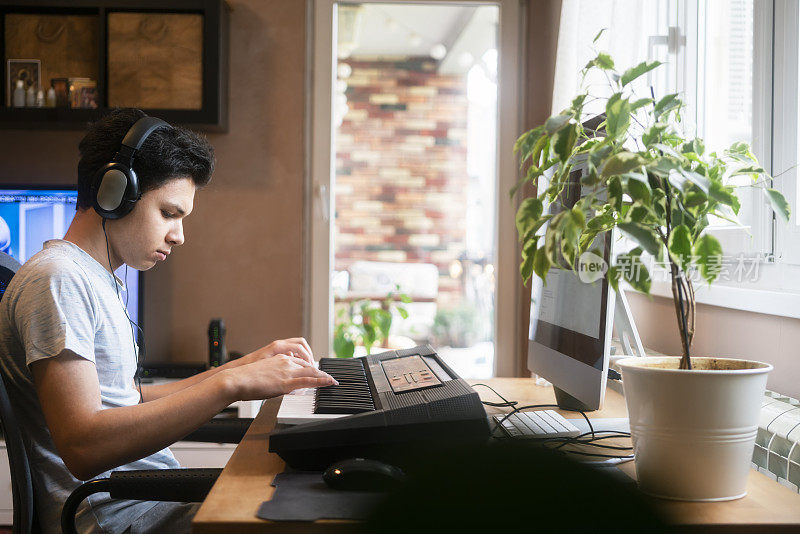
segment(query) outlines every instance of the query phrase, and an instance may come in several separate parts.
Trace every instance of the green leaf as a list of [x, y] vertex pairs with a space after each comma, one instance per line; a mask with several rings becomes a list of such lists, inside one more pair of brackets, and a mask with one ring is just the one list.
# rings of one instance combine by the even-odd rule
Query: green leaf
[[656, 123], [651, 126], [645, 130], [642, 136], [642, 140], [644, 144], [647, 148], [652, 148], [655, 144], [659, 143], [661, 134], [666, 130], [668, 124], [660, 123]]
[[542, 135], [536, 142], [531, 150], [530, 155], [532, 165], [541, 168], [545, 165], [548, 156], [550, 139], [547, 135]]
[[586, 231], [580, 236], [579, 243], [579, 251], [581, 254], [586, 251], [593, 242], [599, 233], [598, 231]]
[[578, 126], [574, 123], [569, 123], [554, 134], [552, 140], [553, 152], [559, 157], [562, 162], [566, 162], [570, 156], [577, 139], [577, 132]]
[[538, 198], [526, 198], [521, 204], [516, 215], [516, 225], [518, 232], [520, 241], [526, 237], [542, 216], [543, 208], [542, 201]]
[[660, 99], [656, 104], [654, 110], [654, 114], [657, 119], [663, 114], [672, 109], [677, 108], [682, 104], [679, 98], [677, 93], [675, 94], [669, 94]]
[[608, 203], [613, 206], [615, 210], [619, 212], [622, 211], [623, 192], [621, 182], [618, 176], [612, 176], [608, 181]]
[[687, 193], [683, 203], [686, 208], [692, 208], [697, 207], [707, 202], [708, 198], [705, 194], [699, 191], [694, 191]]
[[755, 165], [751, 165], [747, 166], [741, 167], [732, 172], [729, 176], [746, 175], [750, 175], [753, 180], [757, 182], [759, 175], [766, 174], [766, 171], [762, 167]]
[[614, 64], [613, 60], [608, 53], [600, 52], [596, 57], [588, 62], [585, 68], [597, 67], [603, 70], [611, 70], [614, 68]]
[[530, 239], [524, 246], [522, 250], [522, 261], [520, 265], [520, 273], [524, 282], [526, 282], [530, 279], [533, 268], [534, 257], [535, 255], [538, 239]]
[[722, 263], [722, 248], [718, 240], [710, 234], [703, 234], [695, 243], [693, 249], [693, 254], [695, 263], [699, 268], [701, 276], [710, 283], [714, 281], [718, 276], [720, 272]]
[[791, 210], [790, 206], [782, 194], [774, 189], [764, 188], [764, 193], [769, 201], [774, 212], [782, 219], [784, 223], [788, 223], [790, 218]]
[[621, 278], [621, 274], [620, 269], [616, 266], [611, 266], [606, 274], [609, 284], [615, 292], [618, 291], [618, 287], [620, 278]]
[[589, 153], [589, 164], [595, 167], [595, 168], [600, 167], [603, 161], [608, 155], [611, 151], [613, 147], [608, 144], [605, 144], [592, 147]]
[[654, 69], [662, 64], [660, 61], [655, 61], [649, 62], [645, 61], [635, 66], [630, 68], [623, 73], [620, 80], [623, 87], [640, 76]]
[[551, 264], [550, 260], [543, 246], [542, 248], [536, 250], [534, 257], [533, 264], [533, 269], [537, 276], [545, 282], [547, 273], [550, 268]]
[[633, 112], [644, 106], [645, 106], [653, 102], [654, 101], [650, 98], [641, 98], [631, 103], [630, 107], [630, 111]]
[[653, 202], [652, 206], [655, 214], [660, 220], [664, 219], [666, 212], [666, 196], [663, 190], [659, 188], [655, 188], [657, 189], [653, 189]]
[[573, 111], [576, 112], [576, 116], [580, 116], [579, 112], [582, 108], [585, 100], [588, 95], [586, 94], [580, 94], [573, 99], [570, 106]]
[[614, 217], [607, 213], [603, 213], [592, 218], [587, 222], [586, 227], [589, 230], [595, 231], [593, 230], [601, 231], [610, 229], [613, 225], [614, 221]]
[[545, 131], [548, 136], [551, 136], [566, 125], [573, 116], [570, 114], [558, 114], [560, 115], [555, 115], [548, 118], [544, 125]]
[[617, 263], [614, 267], [629, 284], [636, 289], [645, 293], [649, 293], [651, 286], [651, 279], [648, 271], [641, 259], [641, 250], [638, 254], [633, 251], [618, 255], [617, 259]]
[[602, 28], [596, 35], [593, 40], [592, 42], [594, 43], [598, 42], [597, 41], [601, 36], [607, 29], [608, 28]]
[[661, 244], [658, 237], [650, 227], [636, 222], [618, 223], [618, 228], [637, 243], [645, 250], [649, 253], [654, 256], [658, 254]]
[[403, 307], [397, 307], [395, 308], [399, 314], [403, 319], [407, 319], [409, 315], [407, 310]]
[[679, 162], [684, 159], [683, 155], [678, 153], [676, 150], [668, 145], [661, 143], [654, 144], [654, 148], [658, 149], [661, 153], [665, 155], [670, 156]]
[[644, 205], [638, 205], [638, 204], [630, 208], [626, 216], [628, 221], [644, 223], [649, 219], [652, 221], [650, 208]]
[[354, 355], [355, 343], [351, 338], [350, 333], [348, 330], [350, 323], [342, 323], [336, 326], [333, 343], [334, 354], [339, 358], [349, 358]]
[[581, 230], [585, 227], [585, 216], [582, 210], [576, 205], [570, 211], [570, 217], [571, 221], [575, 226]]
[[647, 163], [647, 160], [639, 154], [624, 151], [616, 154], [607, 160], [602, 170], [602, 176], [606, 178], [611, 176], [624, 174], [638, 168]]
[[704, 193], [709, 194], [711, 185], [710, 179], [697, 173], [697, 172], [681, 168], [680, 172], [684, 177], [703, 191]]
[[589, 172], [582, 174], [580, 180], [581, 184], [589, 187], [597, 185], [600, 181], [600, 176], [599, 176], [595, 167], [590, 165]]
[[616, 138], [626, 134], [630, 124], [630, 102], [625, 98], [623, 98], [621, 93], [616, 93], [609, 98], [606, 107], [606, 132], [609, 137]]
[[668, 250], [670, 255], [677, 265], [684, 271], [691, 260], [692, 250], [691, 236], [690, 229], [685, 225], [681, 224], [673, 228], [668, 240]]
[[702, 139], [696, 138], [683, 144], [681, 148], [682, 153], [686, 154], [691, 153], [697, 154], [699, 156], [703, 154], [705, 147]]
[[738, 214], [740, 203], [734, 192], [736, 190], [731, 186], [725, 186], [716, 181], [712, 181], [709, 190], [709, 196], [716, 201], [731, 207], [736, 214]]
[[544, 126], [540, 126], [536, 128], [528, 131], [519, 136], [514, 145], [513, 150], [515, 154], [521, 151], [523, 155], [526, 153], [525, 147], [530, 148], [544, 132]]
[[632, 199], [645, 205], [649, 205], [651, 200], [651, 189], [647, 183], [637, 180], [628, 180], [627, 191]]
[[545, 242], [544, 249], [551, 263], [556, 260], [555, 254], [556, 250], [556, 243], [560, 233], [560, 227], [566, 213], [562, 211], [552, 217], [545, 233]]
[[672, 172], [673, 173], [680, 169], [680, 164], [672, 158], [667, 156], [661, 156], [651, 161], [646, 166], [647, 170], [662, 178], [668, 178]]

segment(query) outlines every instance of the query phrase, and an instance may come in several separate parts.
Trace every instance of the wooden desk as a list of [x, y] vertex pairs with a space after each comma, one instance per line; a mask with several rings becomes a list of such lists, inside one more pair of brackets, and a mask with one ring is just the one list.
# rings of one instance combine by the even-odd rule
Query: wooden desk
[[[272, 523], [257, 518], [255, 514], [261, 503], [271, 497], [273, 490], [271, 483], [273, 477], [284, 469], [284, 462], [276, 455], [268, 453], [267, 442], [269, 433], [274, 426], [280, 399], [273, 399], [266, 402], [193, 521], [193, 532], [200, 534], [243, 534], [259, 532], [351, 531], [352, 523], [337, 521], [322, 521], [314, 523]], [[762, 529], [768, 526], [772, 532], [781, 525], [788, 530], [800, 531], [800, 496], [752, 469], [748, 483], [748, 496], [738, 500], [718, 503], [690, 503], [654, 499], [657, 505], [677, 524], [696, 527], [726, 525], [737, 531]], [[472, 384], [480, 382], [489, 384], [510, 400], [518, 400], [526, 404], [554, 403], [553, 389], [534, 385], [533, 379], [511, 378], [496, 378], [488, 380], [469, 380]], [[623, 397], [612, 390], [608, 390], [603, 410], [591, 413], [591, 417], [624, 417], [627, 413]], [[498, 400], [487, 388], [476, 388], [484, 400]], [[634, 463], [630, 462], [619, 467], [631, 476], [635, 476]], [[581, 417], [575, 413], [561, 412], [567, 418]]]

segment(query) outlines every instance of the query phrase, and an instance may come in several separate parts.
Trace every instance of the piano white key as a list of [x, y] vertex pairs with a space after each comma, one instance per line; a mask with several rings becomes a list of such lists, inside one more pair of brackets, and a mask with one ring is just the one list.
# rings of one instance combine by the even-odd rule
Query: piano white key
[[292, 425], [315, 421], [331, 419], [344, 416], [349, 414], [313, 414], [314, 396], [314, 389], [307, 389], [311, 393], [288, 394], [283, 397], [277, 416], [277, 422], [281, 424], [288, 424]]

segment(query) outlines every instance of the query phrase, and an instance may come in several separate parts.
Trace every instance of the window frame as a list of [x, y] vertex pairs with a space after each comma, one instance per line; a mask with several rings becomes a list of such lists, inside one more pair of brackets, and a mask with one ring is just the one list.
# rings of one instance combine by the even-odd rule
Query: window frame
[[[333, 302], [331, 288], [333, 257], [333, 216], [335, 209], [333, 190], [335, 167], [333, 144], [335, 129], [332, 116], [334, 92], [336, 21], [335, 6], [339, 4], [361, 4], [364, 0], [313, 0], [307, 11], [306, 132], [305, 212], [306, 288], [304, 296], [304, 328], [313, 351], [322, 356], [328, 356], [333, 338]], [[519, 263], [515, 222], [516, 205], [508, 202], [507, 192], [517, 183], [518, 173], [513, 146], [522, 124], [521, 85], [523, 81], [524, 49], [521, 43], [524, 22], [522, 0], [369, 0], [370, 3], [451, 4], [496, 5], [501, 10], [498, 28], [499, 63], [498, 68], [498, 124], [496, 213], [495, 232], [497, 252], [495, 299], [495, 343], [494, 376], [514, 376], [516, 372], [515, 355], [519, 352], [517, 306], [520, 290]]]

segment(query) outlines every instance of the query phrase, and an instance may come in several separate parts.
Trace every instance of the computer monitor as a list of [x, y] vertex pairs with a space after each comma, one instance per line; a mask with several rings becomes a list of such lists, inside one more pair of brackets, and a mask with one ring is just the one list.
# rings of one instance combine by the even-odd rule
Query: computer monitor
[[[528, 351], [528, 368], [534, 373], [553, 383], [557, 402], [561, 407], [589, 411], [601, 408], [604, 399], [610, 350], [615, 301], [615, 294], [604, 277], [592, 283], [585, 283], [571, 270], [552, 267], [546, 277], [546, 285], [538, 278], [533, 279]], [[607, 235], [600, 240], [605, 242], [604, 260], [608, 262], [611, 237]]]
[[[77, 198], [77, 192], [75, 187], [64, 186], [2, 185], [0, 189], [0, 251], [7, 253], [22, 264], [41, 249], [45, 241], [56, 238], [63, 238], [75, 214]], [[142, 315], [141, 280], [141, 272], [131, 268], [127, 269], [127, 278], [124, 266], [116, 271], [117, 276], [126, 283], [127, 292], [121, 290], [122, 299], [127, 299], [127, 306], [130, 319], [138, 324]]]
[[[604, 276], [592, 282], [585, 282], [572, 270], [555, 265], [547, 272], [545, 284], [538, 276], [533, 278], [529, 326], [528, 367], [534, 373], [553, 383], [557, 402], [562, 407], [587, 411], [599, 409], [602, 405], [605, 393], [615, 305], [615, 293]], [[576, 162], [567, 186], [557, 200], [546, 208], [553, 214], [564, 209], [570, 209], [589, 190], [581, 185], [581, 177], [586, 169], [584, 162]], [[601, 253], [606, 266], [610, 265], [612, 241], [611, 231], [597, 237], [591, 248]], [[595, 135], [604, 135], [596, 130], [605, 117], [598, 116], [584, 123], [585, 130]]]

